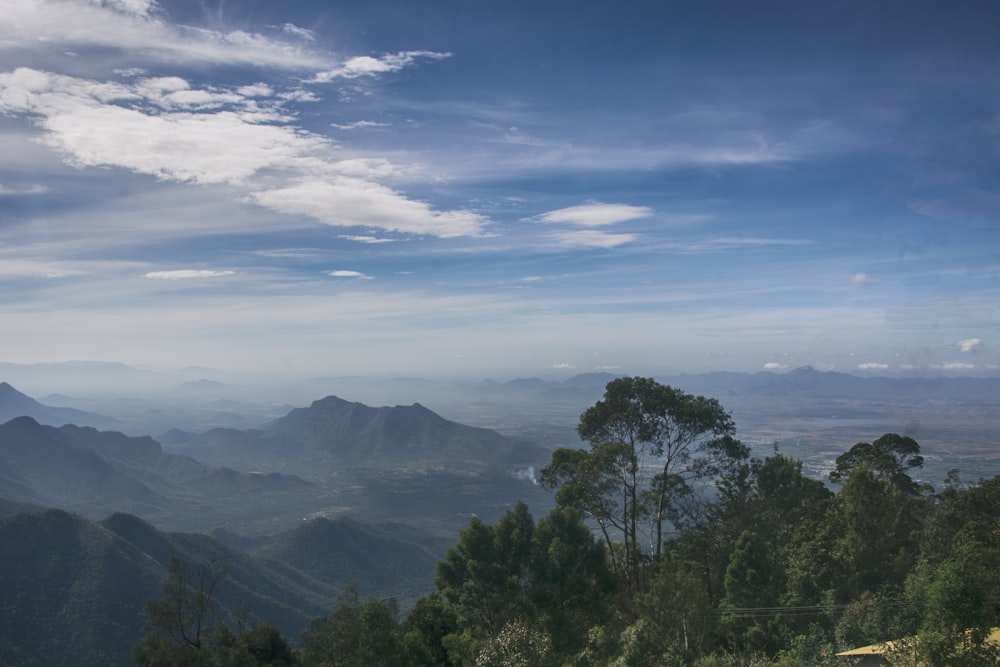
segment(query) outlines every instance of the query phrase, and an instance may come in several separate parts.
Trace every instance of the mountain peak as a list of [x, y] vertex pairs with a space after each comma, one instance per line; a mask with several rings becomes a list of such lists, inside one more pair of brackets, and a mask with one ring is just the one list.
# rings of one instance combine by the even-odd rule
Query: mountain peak
[[505, 438], [498, 433], [451, 422], [418, 402], [408, 406], [373, 407], [331, 396], [313, 402], [308, 408], [297, 408], [263, 428], [281, 434], [283, 441], [299, 443], [309, 450], [338, 458], [349, 463], [379, 459], [396, 461], [457, 460], [485, 461], [496, 458], [534, 461], [538, 454], [532, 446]]

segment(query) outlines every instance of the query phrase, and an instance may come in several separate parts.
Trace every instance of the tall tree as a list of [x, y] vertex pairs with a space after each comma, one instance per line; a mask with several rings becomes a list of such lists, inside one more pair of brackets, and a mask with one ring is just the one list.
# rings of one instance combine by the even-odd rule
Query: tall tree
[[509, 621], [519, 616], [528, 603], [527, 594], [528, 572], [534, 523], [526, 504], [519, 502], [514, 508], [506, 513], [495, 526], [488, 526], [475, 517], [461, 534], [458, 544], [448, 550], [444, 559], [438, 563], [435, 581], [440, 592], [466, 619], [483, 628], [490, 636], [494, 635]]
[[836, 467], [829, 475], [831, 482], [842, 482], [854, 471], [862, 467], [868, 469], [876, 477], [905, 493], [913, 496], [919, 492], [919, 486], [909, 475], [909, 470], [922, 467], [924, 462], [918, 443], [912, 438], [888, 432], [871, 443], [860, 442], [836, 459]]
[[[583, 511], [597, 521], [612, 552], [620, 562], [618, 566], [623, 579], [632, 587], [636, 584], [641, 554], [645, 551], [658, 556], [662, 552], [665, 523], [677, 517], [678, 499], [690, 495], [694, 482], [718, 475], [744, 462], [748, 457], [749, 451], [734, 438], [735, 427], [731, 417], [715, 399], [691, 395], [648, 378], [623, 377], [609, 382], [603, 398], [581, 415], [577, 433], [591, 445], [589, 451], [556, 450], [551, 464], [542, 471], [542, 484], [548, 488], [557, 490], [557, 502]], [[615, 550], [609, 528], [620, 531], [623, 543], [622, 548]], [[640, 532], [640, 523], [648, 519], [650, 527], [644, 539]]]
[[140, 667], [228, 667], [238, 665], [242, 667], [288, 667], [299, 664], [292, 650], [275, 628], [260, 623], [246, 628], [241, 622], [238, 632], [234, 632], [222, 621], [215, 622], [219, 613], [217, 595], [225, 577], [224, 572], [210, 564], [193, 565], [173, 556], [170, 562], [170, 575], [164, 583], [164, 596], [148, 603], [147, 610], [152, 628], [132, 649], [133, 662]]
[[303, 634], [300, 643], [302, 651], [302, 663], [308, 667], [352, 667], [356, 665], [369, 665], [373, 667], [389, 667], [399, 664], [403, 651], [397, 630], [398, 622], [398, 608], [395, 600], [384, 600], [377, 598], [360, 599], [356, 586], [350, 585], [343, 591], [335, 609], [326, 616], [315, 620]]
[[555, 652], [564, 655], [574, 654], [585, 647], [588, 630], [607, 622], [611, 616], [611, 600], [616, 588], [616, 582], [608, 567], [606, 552], [601, 543], [596, 541], [578, 513], [568, 509], [554, 508], [549, 514], [538, 521], [533, 535], [530, 568], [530, 594], [533, 616], [548, 634]]

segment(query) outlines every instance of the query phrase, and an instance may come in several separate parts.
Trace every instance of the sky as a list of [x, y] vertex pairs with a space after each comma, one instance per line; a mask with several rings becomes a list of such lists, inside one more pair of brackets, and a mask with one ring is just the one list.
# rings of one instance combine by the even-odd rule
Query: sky
[[778, 371], [803, 366], [857, 373], [1000, 374], [1000, 3], [982, 1], [596, 1], [369, 0], [365, 2], [286, 0], [0, 0], [0, 361], [26, 364], [78, 360], [298, 374], [534, 375], [599, 371], [646, 374], [723, 370]]

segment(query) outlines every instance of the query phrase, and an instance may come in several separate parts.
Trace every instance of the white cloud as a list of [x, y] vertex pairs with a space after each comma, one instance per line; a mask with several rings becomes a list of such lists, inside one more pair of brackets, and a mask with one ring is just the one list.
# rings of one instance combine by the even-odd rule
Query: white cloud
[[165, 271], [155, 271], [145, 273], [143, 277], [148, 279], [165, 280], [185, 280], [192, 279], [213, 278], [234, 275], [235, 272], [231, 270], [169, 270]]
[[595, 202], [551, 211], [538, 216], [538, 220], [548, 223], [567, 223], [583, 227], [595, 227], [611, 225], [635, 219], [644, 218], [653, 215], [653, 210], [647, 207], [621, 204], [607, 204]]
[[856, 287], [865, 285], [878, 283], [879, 281], [868, 274], [863, 272], [853, 273], [851, 277], [851, 285]]
[[339, 235], [338, 238], [368, 244], [375, 244], [392, 243], [396, 241], [395, 239], [365, 235]]
[[331, 277], [346, 278], [368, 279], [372, 279], [372, 277], [360, 272], [352, 270], [334, 270], [327, 272]]
[[941, 368], [948, 370], [971, 370], [976, 368], [975, 364], [959, 362], [949, 362], [941, 365]]
[[0, 262], [0, 278], [39, 277], [53, 278], [84, 274], [85, 271], [62, 262], [53, 262], [40, 260], [22, 259], [4, 256]]
[[552, 368], [555, 369], [572, 369], [576, 367], [571, 364], [567, 363], [555, 363], [557, 364], [553, 364]]
[[153, 0], [91, 0], [96, 4], [113, 8], [126, 13], [138, 16], [148, 16], [152, 10], [156, 8], [156, 2]]
[[772, 246], [795, 246], [812, 245], [814, 241], [798, 239], [749, 237], [718, 237], [697, 240], [679, 242], [673, 241], [657, 244], [663, 249], [682, 254], [705, 254], [716, 253], [731, 250], [760, 248]]
[[[413, 200], [371, 179], [394, 176], [404, 171], [383, 158], [332, 159], [334, 148], [325, 138], [289, 126], [260, 122], [244, 113], [247, 104], [258, 104], [238, 94], [191, 89], [187, 81], [176, 77], [145, 79], [129, 84], [105, 83], [23, 68], [0, 75], [0, 111], [33, 115], [45, 132], [41, 141], [63, 154], [68, 163], [81, 167], [98, 166], [119, 167], [165, 180], [203, 184], [226, 184], [248, 188], [249, 200], [277, 212], [308, 216], [329, 225], [360, 226], [404, 233], [449, 237], [481, 235], [488, 219], [467, 211], [434, 211], [428, 203]], [[261, 190], [250, 181], [265, 171], [270, 179], [280, 169], [288, 179], [304, 173], [316, 175], [287, 185]], [[206, 110], [172, 110], [175, 105], [227, 108]], [[265, 114], [267, 121], [276, 116]]]
[[271, 97], [276, 93], [269, 85], [262, 83], [256, 83], [237, 88], [237, 92], [242, 96], [247, 98], [264, 97]]
[[40, 184], [36, 184], [25, 187], [10, 186], [0, 183], [0, 196], [18, 196], [39, 194], [43, 194], [49, 192], [49, 187]]
[[291, 23], [284, 23], [281, 27], [283, 32], [308, 41], [315, 41], [315, 36], [314, 32], [308, 29], [302, 28]]
[[222, 110], [211, 113], [157, 112], [121, 105], [130, 103], [170, 105], [169, 96], [180, 92], [192, 93], [204, 103], [212, 97], [188, 90], [186, 81], [175, 77], [143, 80], [133, 85], [99, 82], [21, 68], [12, 72], [0, 73], [0, 110], [10, 113], [30, 114], [39, 118], [38, 123], [46, 132], [41, 141], [65, 155], [68, 162], [77, 166], [108, 166], [121, 167], [162, 179], [200, 183], [240, 183], [262, 169], [293, 166], [310, 152], [327, 145], [325, 139], [286, 127], [248, 122], [235, 110]]
[[356, 56], [331, 69], [317, 73], [310, 83], [322, 83], [341, 78], [350, 79], [399, 71], [404, 68], [411, 65], [419, 58], [425, 58], [437, 60], [448, 58], [452, 54], [430, 51], [406, 51], [393, 54], [385, 54], [378, 58], [367, 56]]
[[614, 234], [596, 230], [572, 230], [561, 232], [556, 232], [546, 235], [557, 241], [562, 245], [588, 247], [612, 248], [629, 243], [635, 240], [639, 236], [626, 233]]
[[972, 338], [959, 341], [958, 345], [961, 351], [962, 352], [967, 353], [972, 352], [975, 348], [979, 347], [983, 343], [982, 339], [978, 338]]
[[378, 127], [388, 127], [390, 124], [379, 122], [361, 120], [351, 123], [343, 124], [332, 123], [331, 126], [337, 129], [346, 130], [360, 129]]
[[156, 4], [148, 0], [115, 0], [100, 2], [85, 0], [17, 0], [4, 4], [4, 19], [0, 24], [0, 50], [23, 52], [39, 49], [50, 52], [59, 47], [66, 49], [92, 47], [126, 50], [161, 62], [182, 63], [242, 64], [257, 66], [272, 66], [297, 71], [329, 68], [336, 61], [330, 54], [315, 51], [259, 34], [240, 31], [224, 32], [170, 24], [156, 10]]
[[435, 211], [427, 203], [408, 199], [401, 194], [383, 185], [362, 179], [340, 176], [321, 181], [315, 180], [305, 181], [282, 188], [253, 193], [250, 198], [257, 204], [286, 214], [307, 216], [333, 226], [349, 227], [358, 226], [414, 234], [435, 236], [444, 238], [481, 235], [487, 221], [483, 216], [467, 211]]
[[763, 368], [766, 370], [783, 370], [788, 368], [787, 364], [783, 364], [776, 362], [769, 362], [764, 364]]
[[856, 368], [859, 370], [886, 370], [890, 368], [888, 364], [872, 362], [867, 362], [863, 363], [859, 363]]

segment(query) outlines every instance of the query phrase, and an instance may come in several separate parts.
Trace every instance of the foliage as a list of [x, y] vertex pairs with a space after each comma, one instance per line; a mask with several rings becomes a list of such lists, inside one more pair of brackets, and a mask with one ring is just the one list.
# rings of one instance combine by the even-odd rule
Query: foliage
[[335, 609], [326, 616], [315, 620], [303, 634], [300, 642], [303, 664], [307, 667], [352, 667], [358, 665], [366, 665], [374, 667], [389, 667], [400, 663], [403, 650], [397, 627], [398, 623], [398, 610], [394, 601], [387, 601], [376, 598], [361, 600], [356, 587], [350, 585], [343, 593]]
[[275, 628], [260, 624], [247, 628], [242, 627], [235, 633], [223, 622], [216, 622], [218, 609], [217, 596], [226, 574], [210, 564], [194, 566], [174, 556], [170, 563], [170, 575], [164, 583], [164, 595], [147, 603], [147, 611], [152, 628], [132, 649], [134, 663], [140, 667], [283, 667], [297, 665], [297, 660], [290, 647]]
[[860, 468], [865, 468], [882, 481], [893, 486], [904, 493], [912, 495], [918, 493], [919, 485], [907, 474], [910, 469], [922, 467], [924, 459], [919, 455], [920, 447], [911, 437], [889, 433], [882, 436], [871, 443], [859, 443], [836, 459], [836, 467], [830, 474], [830, 481], [841, 482]]
[[[492, 526], [475, 517], [436, 567], [435, 592], [420, 599], [402, 621], [395, 600], [361, 596], [355, 586], [344, 590], [334, 609], [308, 626], [294, 652], [275, 627], [234, 621], [219, 600], [225, 579], [220, 568], [174, 559], [161, 596], [147, 605], [151, 629], [134, 647], [135, 664], [208, 667], [386, 665], [478, 667], [526, 665], [580, 667], [788, 667], [805, 664], [833, 667], [837, 650], [886, 641], [894, 664], [965, 665], [998, 664], [1000, 647], [985, 640], [1000, 618], [1000, 477], [967, 486], [954, 477], [938, 495], [909, 476], [923, 462], [914, 440], [891, 433], [852, 447], [837, 459], [832, 489], [805, 475], [800, 462], [778, 453], [753, 461], [735, 438], [734, 423], [716, 401], [687, 395], [648, 379], [624, 378], [609, 383], [603, 399], [582, 414], [578, 431], [588, 442], [587, 449], [557, 449], [541, 478], [556, 495], [556, 508], [536, 522], [525, 503], [517, 503]], [[107, 528], [161, 545], [154, 531], [118, 519]], [[73, 539], [100, 540], [82, 529], [64, 545], [69, 553]], [[27, 600], [29, 592], [16, 588], [17, 600]], [[49, 515], [47, 521], [68, 523], [64, 516]], [[188, 535], [171, 543], [199, 541]], [[307, 556], [322, 560], [323, 548]]]
[[475, 667], [543, 667], [554, 664], [551, 639], [548, 635], [520, 619], [514, 619], [506, 624], [497, 635], [486, 642], [479, 652], [475, 660]]
[[735, 424], [716, 399], [690, 395], [649, 378], [624, 377], [608, 382], [603, 399], [582, 414], [576, 432], [591, 445], [589, 450], [557, 450], [540, 477], [544, 487], [557, 490], [557, 504], [583, 512], [597, 523], [613, 560], [614, 569], [627, 588], [638, 591], [643, 553], [658, 557], [662, 552], [666, 525], [683, 522], [683, 501], [696, 492], [692, 484], [733, 470], [748, 457], [748, 450], [734, 439]]

